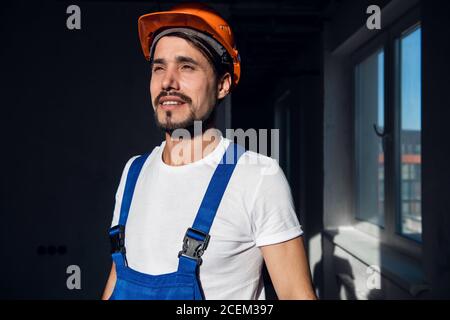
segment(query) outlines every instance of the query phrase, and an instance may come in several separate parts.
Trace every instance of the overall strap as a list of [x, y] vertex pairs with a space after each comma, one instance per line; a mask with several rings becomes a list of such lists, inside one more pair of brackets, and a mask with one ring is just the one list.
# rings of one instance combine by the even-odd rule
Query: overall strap
[[194, 229], [202, 232], [208, 234], [214, 220], [216, 213], [233, 172], [241, 155], [246, 152], [244, 148], [237, 144], [231, 143], [227, 149], [221, 161], [218, 165], [213, 175], [203, 199], [192, 227]]
[[111, 252], [113, 260], [117, 266], [124, 266], [128, 263], [126, 261], [125, 238], [125, 228], [137, 180], [141, 170], [149, 154], [145, 154], [134, 159], [130, 166], [127, 176], [121, 204], [119, 221], [118, 225], [113, 227], [109, 230], [109, 234], [111, 243]]
[[149, 155], [150, 154], [145, 154], [134, 159], [132, 163], [128, 172], [126, 183], [124, 191], [122, 198], [122, 202], [120, 212], [119, 225], [125, 226], [127, 221], [128, 216], [137, 180], [140, 172], [145, 162]]
[[243, 147], [237, 144], [231, 143], [225, 152], [221, 161], [218, 165], [211, 179], [198, 211], [192, 227], [187, 230], [183, 242], [183, 249], [179, 253], [179, 263], [178, 270], [184, 272], [190, 272], [195, 271], [197, 266], [201, 264], [201, 256], [206, 249], [210, 238], [209, 232], [215, 217], [219, 206], [230, 179], [240, 157], [246, 151]]

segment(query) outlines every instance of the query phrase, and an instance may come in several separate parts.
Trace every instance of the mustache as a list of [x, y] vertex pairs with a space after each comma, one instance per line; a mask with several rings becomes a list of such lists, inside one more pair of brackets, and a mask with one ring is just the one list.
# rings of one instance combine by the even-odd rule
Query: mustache
[[178, 92], [171, 92], [163, 91], [158, 94], [158, 95], [154, 100], [154, 104], [155, 106], [159, 105], [159, 104], [161, 97], [168, 96], [176, 96], [183, 100], [183, 102], [190, 104], [192, 104], [192, 99], [186, 95], [183, 94]]

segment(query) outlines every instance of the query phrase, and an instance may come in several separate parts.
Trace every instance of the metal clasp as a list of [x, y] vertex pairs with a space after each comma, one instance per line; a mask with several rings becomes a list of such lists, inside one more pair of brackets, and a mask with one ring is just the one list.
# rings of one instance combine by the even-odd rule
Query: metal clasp
[[182, 250], [179, 252], [178, 257], [185, 256], [190, 258], [196, 260], [198, 265], [201, 265], [202, 261], [201, 257], [208, 246], [210, 238], [210, 235], [198, 230], [192, 228], [188, 228], [184, 237]]

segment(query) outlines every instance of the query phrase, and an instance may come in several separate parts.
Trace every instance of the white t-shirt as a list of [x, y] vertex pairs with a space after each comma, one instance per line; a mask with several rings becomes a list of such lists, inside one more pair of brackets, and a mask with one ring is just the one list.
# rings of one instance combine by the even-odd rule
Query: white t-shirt
[[[302, 235], [302, 230], [294, 210], [290, 189], [284, 174], [276, 161], [268, 157], [247, 150], [241, 157], [230, 180], [219, 207], [210, 231], [210, 243], [202, 258], [199, 275], [205, 298], [209, 300], [227, 299], [265, 299], [265, 294], [262, 273], [263, 257], [258, 247], [283, 242]], [[175, 272], [178, 266], [178, 256], [186, 230], [192, 225], [215, 168], [222, 158], [224, 152], [231, 141], [222, 137], [220, 142], [214, 150], [201, 160], [182, 166], [169, 166], [162, 161], [162, 152], [165, 142], [154, 149], [144, 164], [136, 184], [127, 222], [125, 240], [129, 267], [140, 272], [154, 275]], [[126, 163], [117, 192], [112, 227], [118, 224], [122, 197], [127, 174], [131, 163], [137, 157], [133, 157]]]

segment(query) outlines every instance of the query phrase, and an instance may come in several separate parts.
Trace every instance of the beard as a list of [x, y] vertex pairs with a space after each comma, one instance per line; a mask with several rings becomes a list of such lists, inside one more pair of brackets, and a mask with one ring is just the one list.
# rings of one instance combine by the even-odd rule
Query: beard
[[185, 119], [178, 121], [173, 121], [172, 115], [172, 111], [169, 110], [164, 112], [164, 122], [160, 121], [157, 110], [154, 114], [156, 123], [158, 127], [166, 133], [172, 134], [175, 130], [179, 129], [183, 129], [188, 131], [191, 135], [193, 137], [196, 132], [194, 132], [194, 122], [198, 121], [202, 121], [202, 132], [214, 126], [216, 110], [216, 102], [213, 107], [209, 109], [207, 113], [201, 116], [196, 116], [190, 104], [189, 107], [189, 112]]
[[172, 132], [178, 129], [183, 129], [188, 130], [191, 134], [192, 137], [194, 133], [194, 122], [198, 121], [202, 121], [202, 132], [213, 126], [215, 118], [215, 112], [218, 101], [216, 98], [212, 107], [208, 109], [206, 113], [200, 116], [196, 115], [192, 103], [192, 99], [189, 97], [177, 92], [170, 94], [182, 98], [186, 103], [188, 107], [188, 112], [184, 119], [177, 121], [173, 121], [173, 111], [171, 110], [164, 111], [161, 115], [163, 119], [160, 119], [158, 110], [159, 106], [159, 100], [162, 96], [169, 95], [169, 93], [165, 92], [161, 92], [155, 99], [154, 103], [157, 107], [154, 113], [155, 121], [158, 127], [167, 133], [172, 134]]

